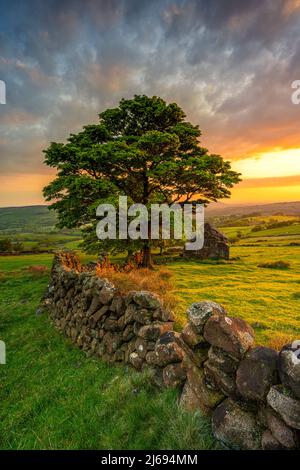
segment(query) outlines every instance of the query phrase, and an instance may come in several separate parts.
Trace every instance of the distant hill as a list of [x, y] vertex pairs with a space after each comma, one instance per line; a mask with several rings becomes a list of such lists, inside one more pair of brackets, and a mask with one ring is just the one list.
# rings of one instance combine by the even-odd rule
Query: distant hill
[[14, 207], [0, 208], [0, 232], [4, 233], [23, 232], [47, 232], [53, 229], [56, 223], [56, 216], [54, 212], [49, 210], [47, 205], [37, 205], [35, 206]]
[[250, 214], [265, 215], [291, 215], [300, 216], [300, 200], [295, 202], [272, 203], [268, 204], [246, 205], [228, 205], [221, 203], [214, 203], [209, 205], [206, 209], [206, 215], [209, 217], [240, 215], [242, 216]]
[[[37, 205], [35, 206], [14, 207], [0, 208], [0, 233], [41, 232], [48, 232], [54, 228], [57, 220], [55, 213], [49, 210], [47, 205]], [[293, 215], [300, 216], [300, 201], [295, 202], [265, 204], [259, 205], [227, 205], [223, 203], [213, 203], [206, 208], [206, 217], [211, 218], [225, 216], [254, 214], [259, 215]]]

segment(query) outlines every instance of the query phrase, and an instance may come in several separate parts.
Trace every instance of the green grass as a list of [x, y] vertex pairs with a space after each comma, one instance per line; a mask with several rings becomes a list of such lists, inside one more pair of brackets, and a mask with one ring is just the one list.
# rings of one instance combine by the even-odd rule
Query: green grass
[[[186, 308], [193, 302], [206, 299], [213, 300], [225, 306], [229, 315], [241, 317], [251, 324], [258, 324], [255, 328], [257, 341], [266, 345], [276, 334], [289, 334], [300, 337], [300, 306], [299, 302], [300, 282], [300, 247], [270, 247], [257, 245], [257, 247], [251, 247], [235, 246], [231, 247], [231, 256], [235, 260], [227, 262], [210, 261], [202, 262], [181, 260], [175, 263], [170, 263], [167, 267], [174, 273], [175, 291], [178, 297], [177, 317], [179, 326], [186, 322]], [[280, 260], [290, 262], [290, 269], [286, 270], [266, 269], [257, 267], [261, 263], [272, 262]]]
[[281, 236], [300, 235], [300, 226], [299, 222], [294, 224], [283, 227], [269, 228], [270, 229], [264, 228], [261, 230], [253, 232], [250, 230], [254, 227], [250, 226], [246, 226], [238, 227], [240, 226], [228, 227], [221, 227], [219, 230], [227, 236], [232, 238], [236, 237], [238, 232], [241, 232], [244, 237], [246, 236], [250, 238], [270, 236], [275, 237]]
[[294, 224], [284, 227], [271, 228], [267, 229], [261, 230], [257, 232], [250, 232], [252, 233], [248, 235], [251, 236], [279, 236], [296, 235], [300, 235], [300, 224]]
[[5, 341], [7, 350], [7, 365], [0, 365], [0, 449], [210, 449], [216, 446], [211, 434], [209, 420], [198, 413], [188, 415], [177, 407], [177, 391], [171, 390], [160, 392], [153, 388], [147, 373], [138, 373], [127, 367], [114, 367], [106, 365], [96, 358], [89, 358], [54, 329], [47, 316], [35, 316], [35, 310], [48, 281], [48, 275], [32, 276], [24, 268], [33, 264], [51, 265], [51, 256], [34, 256], [4, 257], [0, 259], [0, 338]]
[[[175, 449], [215, 448], [216, 444], [211, 435], [209, 421], [198, 414], [192, 415], [180, 411], [177, 404], [177, 391], [157, 392], [151, 385], [147, 373], [139, 374], [128, 368], [106, 366], [98, 359], [87, 357], [54, 329], [47, 316], [35, 317], [35, 310], [48, 280], [47, 274], [37, 278], [25, 269], [31, 265], [51, 266], [52, 255], [0, 256], [0, 336], [7, 344], [7, 365], [0, 367], [0, 448], [5, 449]], [[167, 266], [174, 274], [173, 280], [178, 301], [176, 311], [178, 329], [186, 320], [186, 309], [192, 302], [208, 299], [224, 304], [230, 316], [240, 316], [255, 327], [257, 343], [266, 344], [277, 336], [291, 335], [295, 339], [300, 336], [300, 247], [286, 245], [291, 241], [299, 241], [299, 237], [282, 237], [242, 239], [241, 244], [256, 244], [252, 246], [234, 245], [231, 249], [231, 261], [208, 261], [174, 260], [170, 257]], [[259, 264], [281, 261], [290, 262], [290, 268], [285, 270], [259, 268]], [[81, 255], [84, 262], [91, 260], [93, 256]], [[271, 239], [277, 246], [268, 246]]]

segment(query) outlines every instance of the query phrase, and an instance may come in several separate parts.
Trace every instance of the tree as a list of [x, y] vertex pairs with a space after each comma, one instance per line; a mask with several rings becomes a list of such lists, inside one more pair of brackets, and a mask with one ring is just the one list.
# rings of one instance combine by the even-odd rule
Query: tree
[[[129, 100], [122, 99], [117, 108], [108, 109], [99, 115], [100, 123], [86, 126], [77, 134], [71, 134], [66, 144], [53, 142], [45, 152], [45, 163], [58, 170], [56, 179], [43, 189], [47, 201], [56, 201], [49, 207], [58, 211], [59, 227], [93, 227], [96, 221], [96, 207], [102, 202], [116, 202], [118, 195], [127, 195], [132, 202], [145, 204], [158, 203], [190, 202], [207, 203], [230, 197], [230, 188], [239, 181], [239, 174], [232, 170], [229, 162], [223, 160], [221, 156], [208, 153], [208, 150], [199, 146], [200, 128], [186, 121], [184, 111], [175, 103], [168, 104], [159, 97], [149, 97], [142, 95]], [[151, 241], [150, 236], [148, 240], [142, 240], [143, 266], [151, 267]]]
[[11, 253], [13, 250], [13, 246], [12, 242], [9, 238], [5, 238], [0, 240], [0, 252], [3, 253]]
[[16, 253], [20, 253], [24, 250], [24, 246], [22, 242], [18, 240], [14, 242], [12, 246], [14, 252]]

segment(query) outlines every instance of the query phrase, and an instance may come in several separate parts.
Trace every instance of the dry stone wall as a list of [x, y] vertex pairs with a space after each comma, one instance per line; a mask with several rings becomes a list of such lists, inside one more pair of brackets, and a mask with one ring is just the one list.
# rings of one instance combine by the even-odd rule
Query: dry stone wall
[[151, 368], [154, 382], [161, 387], [175, 387], [180, 389], [180, 406], [191, 411], [200, 410], [204, 413], [211, 415], [213, 432], [216, 438], [229, 448], [254, 449], [292, 449], [300, 447], [300, 341], [285, 346], [280, 353], [267, 347], [255, 346], [254, 331], [243, 319], [229, 317], [223, 307], [211, 301], [193, 303], [188, 310], [188, 321], [181, 333], [173, 331], [174, 314], [163, 307], [160, 299], [152, 293], [143, 291], [129, 292], [125, 295], [121, 293], [109, 282], [96, 276], [95, 272], [86, 270], [73, 253], [61, 253], [55, 256], [51, 274], [50, 283], [40, 308], [46, 308], [55, 326], [86, 352], [97, 355], [107, 362], [131, 364], [136, 369]]

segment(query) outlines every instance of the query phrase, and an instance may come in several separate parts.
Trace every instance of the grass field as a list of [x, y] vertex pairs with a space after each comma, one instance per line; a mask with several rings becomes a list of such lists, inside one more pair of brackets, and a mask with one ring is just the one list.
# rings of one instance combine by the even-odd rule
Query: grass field
[[[216, 444], [212, 437], [208, 420], [198, 414], [186, 414], [178, 409], [176, 391], [157, 392], [150, 384], [147, 374], [138, 374], [130, 369], [107, 366], [97, 359], [89, 358], [56, 331], [46, 316], [35, 316], [35, 309], [48, 282], [48, 274], [32, 274], [27, 267], [34, 265], [51, 266], [52, 255], [48, 254], [0, 257], [0, 338], [6, 342], [7, 352], [7, 364], [0, 366], [0, 448], [5, 449], [170, 449], [215, 448]], [[300, 336], [300, 246], [286, 246], [286, 237], [275, 237], [276, 246], [268, 246], [271, 238], [261, 239], [254, 247], [252, 238], [244, 239], [240, 242], [251, 246], [235, 245], [231, 247], [231, 260], [201, 262], [170, 258], [166, 266], [173, 274], [174, 292], [178, 299], [176, 308], [177, 328], [186, 322], [186, 308], [193, 302], [208, 299], [221, 303], [226, 307], [229, 315], [242, 317], [254, 326], [258, 343], [278, 345]], [[290, 268], [285, 270], [260, 268], [258, 264], [280, 260], [290, 262]], [[82, 256], [83, 261], [91, 260], [92, 256]], [[292, 240], [300, 241], [295, 235]]]
[[[300, 335], [300, 247], [267, 247], [261, 246], [251, 247], [233, 246], [231, 250], [231, 256], [236, 259], [231, 262], [225, 262], [209, 261], [201, 263], [194, 261], [180, 261], [166, 266], [174, 273], [175, 289], [178, 299], [177, 317], [180, 325], [184, 323], [186, 318], [186, 308], [190, 303], [206, 299], [213, 300], [225, 306], [229, 315], [241, 317], [254, 326], [256, 333], [257, 341], [263, 344], [267, 344], [276, 336], [287, 337]], [[266, 262], [278, 261], [281, 260], [290, 262], [290, 269], [286, 270], [259, 268], [258, 264]]]
[[152, 387], [146, 373], [140, 374], [128, 368], [114, 367], [103, 364], [99, 359], [89, 358], [56, 331], [46, 316], [35, 316], [35, 309], [48, 282], [48, 275], [37, 276], [29, 273], [24, 267], [37, 263], [49, 266], [51, 262], [50, 256], [25, 257], [1, 258], [0, 301], [1, 339], [5, 341], [7, 350], [7, 365], [0, 365], [0, 449], [210, 449], [216, 446], [212, 437], [208, 420], [199, 414], [187, 414], [178, 408], [176, 391], [159, 392]]

